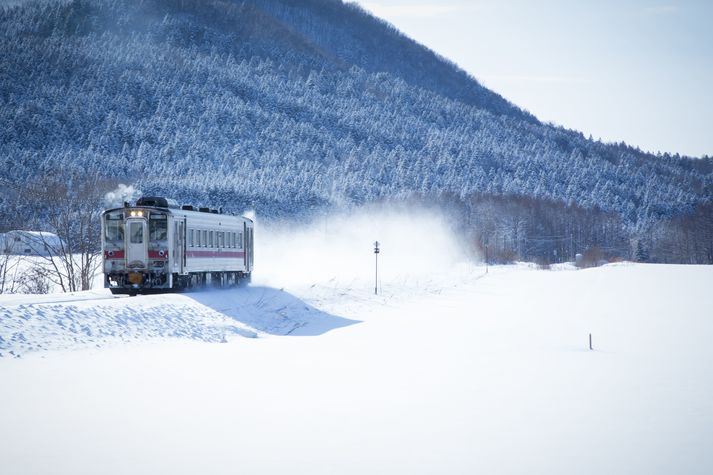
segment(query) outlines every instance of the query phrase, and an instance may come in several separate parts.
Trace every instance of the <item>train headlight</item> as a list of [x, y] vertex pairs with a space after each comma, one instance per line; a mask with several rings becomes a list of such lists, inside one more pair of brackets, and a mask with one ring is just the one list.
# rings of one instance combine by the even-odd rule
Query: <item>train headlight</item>
[[160, 257], [164, 257], [165, 253], [164, 250], [160, 250], [158, 254], [159, 254]]
[[133, 210], [131, 211], [130, 212], [130, 216], [133, 217], [143, 217], [143, 211], [139, 210]]

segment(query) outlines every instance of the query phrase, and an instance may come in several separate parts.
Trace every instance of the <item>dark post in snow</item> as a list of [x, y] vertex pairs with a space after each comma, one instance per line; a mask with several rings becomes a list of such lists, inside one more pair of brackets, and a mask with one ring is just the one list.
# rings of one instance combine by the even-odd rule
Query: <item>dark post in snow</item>
[[488, 244], [486, 241], [485, 248], [485, 258], [486, 270], [485, 272], [487, 275], [488, 271]]
[[589, 349], [592, 350], [593, 350], [592, 341], [592, 336], [590, 332], [589, 337]]
[[378, 293], [378, 255], [380, 251], [379, 247], [379, 243], [377, 240], [374, 244], [375, 264], [375, 295], [379, 294]]

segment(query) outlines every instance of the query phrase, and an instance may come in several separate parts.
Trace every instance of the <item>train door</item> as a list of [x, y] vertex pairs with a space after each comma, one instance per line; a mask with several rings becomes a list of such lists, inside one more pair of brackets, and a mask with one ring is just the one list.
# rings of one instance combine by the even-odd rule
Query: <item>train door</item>
[[128, 230], [126, 238], [126, 260], [128, 268], [145, 268], [147, 264], [147, 244], [146, 221], [141, 218], [136, 220], [127, 220], [127, 226]]
[[247, 225], [244, 221], [243, 224], [243, 230], [241, 242], [243, 254], [244, 256], [244, 262], [245, 272], [249, 272], [248, 262], [247, 233]]
[[185, 218], [174, 220], [174, 260], [173, 258], [174, 266], [174, 270], [180, 274], [185, 274], [185, 230]]
[[255, 229], [251, 227], [250, 230], [250, 242], [251, 268], [251, 272], [254, 265], [254, 238], [253, 234]]
[[251, 272], [253, 264], [253, 228], [247, 228], [246, 241], [247, 268], [247, 272]]

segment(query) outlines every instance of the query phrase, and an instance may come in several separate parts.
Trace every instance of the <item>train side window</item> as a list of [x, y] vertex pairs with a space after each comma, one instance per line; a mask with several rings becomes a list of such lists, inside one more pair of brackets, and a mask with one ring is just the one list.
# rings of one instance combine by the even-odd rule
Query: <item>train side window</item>
[[216, 234], [217, 234], [216, 239], [217, 242], [215, 246], [221, 248], [224, 247], [223, 236], [223, 232], [221, 231], [217, 231]]
[[240, 233], [238, 235], [238, 245], [240, 249], [243, 249], [243, 235], [244, 234]]
[[213, 247], [214, 232], [211, 230], [208, 235], [208, 247]]
[[202, 233], [203, 234], [202, 239], [202, 245], [203, 247], [207, 247], [207, 230], [203, 230]]
[[194, 245], [194, 233], [193, 229], [190, 229], [188, 232], [188, 245], [189, 247], [193, 247]]
[[201, 245], [201, 232], [200, 230], [196, 230], [195, 234], [196, 236], [195, 241], [195, 245], [196, 247], [200, 247]]

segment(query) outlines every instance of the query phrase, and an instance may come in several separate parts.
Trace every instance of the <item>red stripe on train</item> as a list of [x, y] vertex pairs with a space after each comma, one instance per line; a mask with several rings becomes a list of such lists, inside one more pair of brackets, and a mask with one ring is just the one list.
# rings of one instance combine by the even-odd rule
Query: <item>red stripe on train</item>
[[[245, 254], [243, 251], [238, 252], [226, 251], [187, 251], [185, 256], [196, 258], [244, 258]], [[112, 251], [105, 251], [103, 256], [107, 259], [125, 259], [125, 254], [124, 250], [114, 250]], [[150, 250], [148, 253], [148, 259], [168, 259], [168, 254], [165, 250], [163, 255], [161, 255], [161, 251], [156, 251]]]
[[219, 252], [213, 251], [187, 251], [186, 254], [187, 257], [198, 258], [244, 258], [245, 254], [244, 252], [239, 252], [223, 251]]

